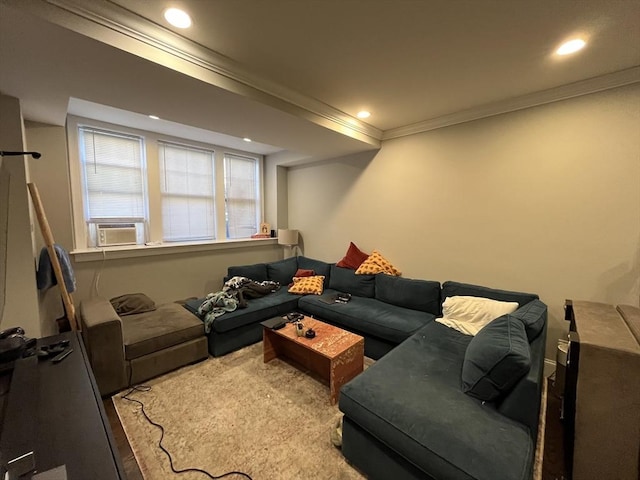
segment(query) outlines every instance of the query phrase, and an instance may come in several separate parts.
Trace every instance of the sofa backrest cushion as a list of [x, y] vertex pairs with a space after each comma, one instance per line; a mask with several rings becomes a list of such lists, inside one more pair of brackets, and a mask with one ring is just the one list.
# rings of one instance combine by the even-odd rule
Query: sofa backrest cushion
[[226, 278], [225, 276], [225, 281], [235, 276], [239, 276], [246, 277], [250, 279], [255, 281], [260, 282], [268, 280], [268, 276], [267, 265], [264, 263], [260, 263], [256, 264], [237, 266], [232, 266], [228, 267], [228, 273]]
[[331, 269], [331, 264], [318, 260], [302, 256], [298, 256], [297, 259], [298, 265], [298, 269], [314, 270], [315, 275], [320, 275], [325, 277], [324, 284], [324, 288], [329, 288], [330, 273]]
[[536, 299], [526, 304], [511, 314], [512, 316], [517, 318], [523, 322], [528, 340], [531, 343], [543, 331], [547, 317], [547, 306], [540, 300]]
[[329, 282], [329, 288], [342, 292], [349, 293], [356, 296], [373, 298], [375, 293], [375, 275], [356, 275], [353, 269], [338, 267], [332, 264]]
[[481, 286], [450, 281], [445, 281], [442, 286], [441, 298], [443, 302], [447, 297], [458, 296], [472, 296], [488, 298], [501, 301], [510, 302], [518, 302], [520, 307], [534, 300], [539, 298], [538, 295], [534, 294], [510, 291], [495, 289]]
[[383, 274], [379, 274], [375, 276], [375, 298], [389, 304], [438, 315], [440, 307], [440, 282], [405, 278]]
[[531, 360], [529, 344], [523, 322], [508, 314], [496, 319], [483, 328], [471, 341], [467, 347], [463, 361], [462, 374], [462, 391], [480, 400], [487, 401], [494, 401], [507, 394], [522, 377], [527, 374], [531, 366]]
[[296, 257], [291, 257], [279, 261], [268, 263], [266, 264], [267, 270], [268, 280], [279, 282], [281, 286], [286, 286], [290, 284], [298, 268], [298, 265]]

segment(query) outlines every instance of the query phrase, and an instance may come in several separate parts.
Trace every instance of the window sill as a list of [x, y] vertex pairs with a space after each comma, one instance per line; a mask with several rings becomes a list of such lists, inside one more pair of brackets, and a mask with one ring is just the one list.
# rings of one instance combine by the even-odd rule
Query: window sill
[[254, 247], [260, 245], [272, 245], [277, 244], [277, 238], [267, 238], [263, 239], [249, 239], [229, 240], [209, 242], [176, 242], [156, 244], [118, 246], [106, 247], [99, 247], [83, 249], [77, 249], [70, 252], [76, 262], [84, 262], [97, 261], [105, 259], [116, 259], [140, 257], [155, 256], [161, 255], [219, 250]]

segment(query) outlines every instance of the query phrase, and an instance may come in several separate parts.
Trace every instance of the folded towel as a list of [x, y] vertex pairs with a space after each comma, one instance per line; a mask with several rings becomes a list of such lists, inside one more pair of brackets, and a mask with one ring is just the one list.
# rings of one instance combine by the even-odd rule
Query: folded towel
[[[43, 247], [40, 253], [37, 274], [37, 288], [40, 290], [45, 290], [57, 284], [52, 264], [46, 247]], [[65, 249], [59, 245], [55, 244], [53, 246], [59, 261], [64, 281], [67, 291], [71, 294], [76, 288], [76, 281], [70, 258]]]

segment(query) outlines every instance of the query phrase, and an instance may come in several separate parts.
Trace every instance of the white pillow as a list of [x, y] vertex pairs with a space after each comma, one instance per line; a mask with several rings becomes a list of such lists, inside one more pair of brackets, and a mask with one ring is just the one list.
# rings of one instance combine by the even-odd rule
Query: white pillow
[[493, 320], [505, 314], [512, 313], [518, 308], [519, 304], [516, 302], [504, 302], [486, 298], [470, 296], [455, 296], [451, 297], [447, 297], [443, 303], [443, 318], [437, 318], [436, 321], [465, 334], [474, 336], [485, 326]]

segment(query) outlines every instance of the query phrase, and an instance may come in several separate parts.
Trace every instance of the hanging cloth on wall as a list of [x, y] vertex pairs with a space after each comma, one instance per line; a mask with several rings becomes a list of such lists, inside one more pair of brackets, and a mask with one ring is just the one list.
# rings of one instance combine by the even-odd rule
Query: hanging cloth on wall
[[[37, 278], [37, 288], [40, 290], [46, 290], [57, 284], [57, 281], [47, 247], [43, 247], [40, 253], [36, 278]], [[68, 252], [60, 245], [54, 243], [53, 247], [59, 262], [66, 288], [69, 293], [75, 292], [76, 284], [75, 276]]]
[[31, 196], [38, 221], [49, 255], [49, 260], [51, 261], [54, 272], [61, 294], [65, 312], [65, 317], [58, 319], [58, 323], [62, 331], [66, 331], [69, 327], [72, 330], [78, 330], [78, 324], [75, 313], [75, 308], [72, 297], [67, 289], [57, 253], [55, 253], [53, 235], [49, 226], [38, 190], [34, 183], [28, 183], [27, 186]]

